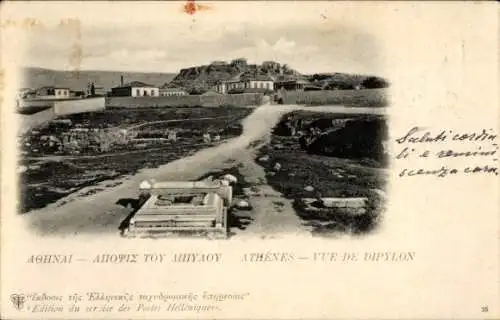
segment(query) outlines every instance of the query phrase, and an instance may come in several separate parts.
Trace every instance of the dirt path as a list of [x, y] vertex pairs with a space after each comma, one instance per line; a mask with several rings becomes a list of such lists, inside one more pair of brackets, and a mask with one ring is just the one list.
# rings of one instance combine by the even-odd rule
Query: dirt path
[[[255, 212], [254, 222], [243, 231], [236, 231], [236, 235], [263, 234], [277, 234], [293, 232], [307, 232], [306, 228], [295, 215], [290, 202], [268, 186], [265, 182], [265, 177], [263, 169], [252, 161], [255, 148], [247, 148], [258, 141], [269, 137], [271, 130], [283, 114], [300, 109], [338, 113], [361, 114], [359, 113], [382, 114], [386, 110], [367, 108], [346, 108], [339, 106], [306, 107], [294, 105], [264, 105], [255, 109], [253, 113], [243, 120], [243, 133], [238, 137], [231, 139], [216, 146], [199, 151], [191, 156], [177, 160], [154, 169], [145, 169], [134, 175], [120, 180], [121, 184], [113, 187], [105, 187], [110, 181], [104, 182], [96, 186], [85, 188], [58, 201], [44, 208], [27, 213], [27, 219], [34, 232], [60, 236], [69, 236], [81, 233], [114, 233], [119, 234], [120, 223], [132, 212], [132, 208], [125, 203], [137, 198], [137, 188], [140, 182], [146, 179], [154, 178], [158, 181], [163, 180], [193, 180], [209, 171], [227, 168], [234, 165], [234, 162], [244, 163], [245, 176], [255, 179], [261, 178], [262, 199], [254, 200]], [[96, 194], [84, 197], [81, 196], [94, 188], [103, 188], [104, 190]], [[233, 160], [233, 165], [228, 160]]]
[[277, 238], [290, 235], [299, 235], [304, 236], [311, 235], [311, 228], [304, 226], [300, 218], [296, 215], [292, 205], [292, 200], [286, 198], [279, 192], [270, 187], [267, 183], [264, 169], [253, 160], [253, 154], [249, 153], [247, 158], [240, 169], [240, 173], [245, 176], [247, 181], [251, 184], [258, 190], [256, 195], [251, 195], [249, 201], [253, 208], [250, 218], [254, 221], [246, 228], [236, 233], [240, 237], [251, 237], [258, 235], [262, 238]]

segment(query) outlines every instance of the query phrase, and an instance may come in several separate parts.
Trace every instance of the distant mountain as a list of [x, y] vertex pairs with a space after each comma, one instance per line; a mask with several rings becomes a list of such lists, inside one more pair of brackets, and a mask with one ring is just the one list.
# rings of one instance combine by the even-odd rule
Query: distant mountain
[[228, 62], [224, 61], [215, 61], [208, 65], [197, 66], [181, 69], [171, 82], [164, 85], [167, 87], [183, 87], [189, 90], [201, 88], [209, 88], [213, 86], [219, 81], [224, 81], [239, 76], [248, 76], [267, 75], [274, 78], [285, 77], [296, 77], [303, 78], [300, 73], [292, 69], [285, 64], [281, 64], [273, 61], [268, 61], [264, 62], [260, 65], [256, 64], [248, 64], [245, 58], [239, 58]]
[[69, 71], [63, 71], [40, 68], [34, 68], [30, 67], [24, 69], [25, 73], [21, 86], [28, 88], [36, 88], [55, 85], [68, 87], [73, 90], [86, 90], [88, 82], [94, 82], [96, 86], [104, 87], [105, 90], [109, 90], [113, 87], [120, 85], [120, 76], [123, 75], [125, 83], [134, 81], [138, 81], [157, 86], [160, 86], [166, 82], [170, 82], [176, 74], [168, 73], [125, 72], [115, 71], [81, 71], [77, 72]]

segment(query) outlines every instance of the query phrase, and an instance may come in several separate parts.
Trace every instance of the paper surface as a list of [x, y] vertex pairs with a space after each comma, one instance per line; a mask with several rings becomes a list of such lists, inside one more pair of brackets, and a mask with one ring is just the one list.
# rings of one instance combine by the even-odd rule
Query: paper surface
[[[498, 13], [496, 3], [285, 2], [187, 2], [6, 3], [2, 7], [2, 103], [1, 293], [2, 317], [11, 319], [150, 318], [446, 318], [491, 319], [500, 317], [499, 267], [498, 134]], [[389, 81], [388, 106], [379, 110], [389, 120], [387, 185], [380, 187], [385, 203], [375, 230], [358, 235], [344, 231], [332, 237], [318, 236], [294, 210], [278, 184], [259, 186], [266, 196], [247, 198], [253, 209], [247, 229], [231, 226], [229, 239], [208, 240], [203, 237], [127, 238], [120, 235], [120, 223], [130, 212], [128, 205], [120, 206], [118, 194], [123, 191], [123, 198], [138, 196], [141, 180], [184, 180], [194, 174], [207, 174], [219, 168], [218, 156], [249, 164], [241, 169], [248, 182], [259, 173], [269, 182], [278, 179], [267, 172], [285, 170], [296, 158], [270, 169], [244, 152], [254, 138], [265, 136], [280, 116], [297, 109], [286, 104], [260, 105], [244, 123], [245, 134], [218, 149], [202, 150], [197, 159], [154, 168], [147, 168], [102, 182], [97, 194], [82, 195], [96, 185], [84, 188], [45, 206], [19, 213], [19, 159], [24, 157], [15, 138], [25, 119], [16, 112], [16, 95], [26, 82], [21, 66], [39, 67], [83, 74], [87, 70], [115, 70], [114, 85], [120, 86], [119, 75], [128, 72], [157, 72], [178, 74], [181, 69], [244, 57], [253, 64], [274, 59], [304, 74], [339, 73], [381, 76]], [[130, 153], [121, 158], [118, 165], [134, 161]], [[48, 77], [46, 85], [65, 86]], [[126, 101], [149, 101], [150, 97], [141, 97]], [[369, 179], [360, 171], [356, 179]], [[72, 107], [62, 104], [59, 111]]]

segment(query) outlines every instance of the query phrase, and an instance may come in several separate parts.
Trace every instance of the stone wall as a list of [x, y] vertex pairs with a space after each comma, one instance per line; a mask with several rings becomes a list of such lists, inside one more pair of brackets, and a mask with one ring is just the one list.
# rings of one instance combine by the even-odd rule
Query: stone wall
[[59, 101], [55, 102], [53, 107], [55, 115], [64, 115], [69, 114], [89, 112], [96, 111], [100, 111], [105, 109], [105, 97], [99, 97], [97, 98], [92, 98], [75, 100], [71, 100]]
[[310, 91], [282, 91], [278, 96], [283, 99], [283, 104], [294, 104], [317, 105], [341, 105], [347, 107], [387, 107], [389, 99], [387, 89], [363, 89], [359, 90], [332, 90]]
[[245, 94], [219, 95], [197, 95], [175, 96], [145, 97], [106, 97], [106, 108], [155, 108], [178, 107], [208, 107], [231, 106], [239, 107], [248, 106], [254, 106], [262, 104], [262, 94], [258, 93], [249, 93]]

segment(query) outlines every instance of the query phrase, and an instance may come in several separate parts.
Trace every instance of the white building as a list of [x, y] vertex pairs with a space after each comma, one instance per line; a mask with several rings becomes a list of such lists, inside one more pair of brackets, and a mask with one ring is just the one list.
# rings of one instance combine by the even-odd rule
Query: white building
[[146, 84], [138, 81], [134, 81], [130, 83], [122, 86], [116, 87], [111, 89], [111, 96], [125, 96], [138, 97], [151, 96], [156, 97], [160, 96], [159, 92], [159, 88], [152, 85]]
[[226, 81], [221, 82], [216, 85], [217, 92], [225, 94], [226, 93], [231, 93], [231, 91], [239, 90], [252, 89], [262, 89], [262, 91], [274, 91], [274, 82], [272, 78], [266, 75], [259, 75], [255, 76], [238, 76]]
[[70, 98], [70, 89], [65, 87], [47, 86], [46, 87], [42, 87], [37, 89], [35, 93], [36, 98], [39, 99], [66, 99]]
[[188, 92], [181, 88], [159, 88], [160, 96], [183, 96], [188, 95]]

